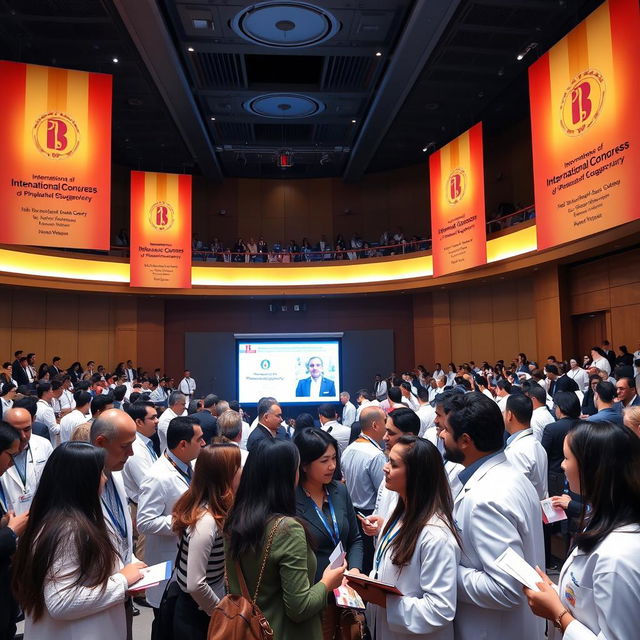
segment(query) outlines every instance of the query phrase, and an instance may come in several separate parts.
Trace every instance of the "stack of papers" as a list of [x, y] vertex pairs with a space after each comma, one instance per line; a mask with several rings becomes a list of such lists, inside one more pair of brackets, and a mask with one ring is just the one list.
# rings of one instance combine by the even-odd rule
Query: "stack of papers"
[[498, 568], [520, 582], [523, 585], [535, 591], [539, 591], [536, 583], [543, 581], [535, 569], [528, 564], [523, 558], [509, 547], [496, 561]]
[[170, 561], [165, 562], [150, 566], [142, 569], [142, 578], [128, 588], [128, 591], [134, 592], [137, 591], [141, 591], [159, 584], [159, 583], [169, 579], [172, 573], [172, 562]]

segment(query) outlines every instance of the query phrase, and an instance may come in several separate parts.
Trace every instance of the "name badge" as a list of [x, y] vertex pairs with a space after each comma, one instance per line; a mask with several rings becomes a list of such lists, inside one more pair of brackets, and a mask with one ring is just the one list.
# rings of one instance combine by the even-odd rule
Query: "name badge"
[[33, 494], [30, 492], [22, 494], [18, 498], [18, 502], [14, 506], [15, 511], [16, 515], [20, 515], [29, 512], [30, 508], [33, 498]]

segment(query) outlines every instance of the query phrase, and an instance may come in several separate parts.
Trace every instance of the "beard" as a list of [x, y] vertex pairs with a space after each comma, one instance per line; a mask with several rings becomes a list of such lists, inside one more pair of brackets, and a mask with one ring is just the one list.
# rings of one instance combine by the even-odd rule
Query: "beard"
[[462, 463], [464, 460], [464, 454], [459, 449], [451, 450], [445, 446], [445, 460], [455, 463]]

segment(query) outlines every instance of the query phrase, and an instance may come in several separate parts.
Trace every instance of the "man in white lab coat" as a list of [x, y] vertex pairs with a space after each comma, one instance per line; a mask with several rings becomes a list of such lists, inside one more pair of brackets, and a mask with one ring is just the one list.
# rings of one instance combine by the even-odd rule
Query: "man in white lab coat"
[[183, 379], [179, 382], [178, 390], [185, 395], [186, 402], [187, 406], [192, 398], [193, 400], [195, 396], [196, 386], [196, 381], [191, 376], [189, 370], [185, 370]]
[[503, 415], [505, 427], [510, 436], [507, 440], [504, 453], [508, 461], [525, 475], [533, 485], [540, 500], [546, 499], [548, 492], [548, 461], [547, 454], [541, 443], [534, 437], [530, 423], [533, 407], [531, 399], [521, 393], [509, 395]]
[[169, 423], [177, 416], [186, 416], [187, 414], [185, 407], [187, 403], [184, 395], [180, 392], [172, 392], [169, 397], [168, 404], [168, 408], [163, 411], [159, 419], [157, 427], [157, 432], [159, 437], [160, 449], [162, 454], [167, 447], [167, 432]]
[[[178, 548], [178, 540], [172, 529], [172, 510], [177, 501], [189, 487], [192, 474], [191, 462], [196, 459], [204, 443], [202, 436], [202, 430], [194, 418], [187, 416], [179, 416], [172, 419], [167, 430], [167, 448], [149, 470], [140, 488], [137, 516], [137, 530], [146, 536], [145, 553], [145, 561], [149, 566], [162, 562], [175, 560]], [[146, 591], [146, 600], [157, 610], [165, 587], [165, 582]]]
[[502, 450], [504, 427], [502, 416], [495, 402], [478, 392], [452, 395], [445, 405], [445, 424], [440, 436], [444, 442], [446, 456], [449, 460], [460, 463], [466, 468], [457, 476], [463, 486], [454, 499], [454, 519], [462, 541], [462, 555], [458, 573], [458, 601], [454, 627], [456, 640], [540, 640], [544, 634], [544, 620], [535, 617], [529, 608], [520, 583], [499, 569], [494, 561], [509, 547], [532, 566], [544, 566], [544, 546], [540, 505], [534, 486], [508, 462]]

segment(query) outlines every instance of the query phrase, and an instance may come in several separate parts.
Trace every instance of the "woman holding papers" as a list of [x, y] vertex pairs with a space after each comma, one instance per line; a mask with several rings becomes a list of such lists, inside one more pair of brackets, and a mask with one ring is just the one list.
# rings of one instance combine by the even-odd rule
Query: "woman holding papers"
[[295, 487], [298, 479], [299, 455], [297, 448], [289, 441], [270, 438], [259, 441], [247, 459], [233, 505], [225, 523], [225, 557], [230, 594], [241, 594], [240, 578], [244, 578], [251, 598], [257, 592], [256, 602], [269, 623], [277, 640], [322, 640], [320, 615], [326, 604], [328, 593], [341, 584], [345, 565], [340, 565], [337, 569], [325, 568], [320, 581], [315, 582], [316, 560], [304, 527], [296, 517]]
[[224, 577], [224, 553], [222, 531], [227, 513], [233, 501], [234, 481], [240, 468], [241, 461], [240, 448], [232, 444], [213, 444], [201, 449], [189, 488], [176, 503], [173, 510], [173, 531], [180, 537], [179, 555], [176, 577], [180, 590], [175, 607], [174, 622], [174, 634], [175, 638], [206, 639], [211, 612], [225, 594]]
[[607, 422], [581, 421], [565, 438], [563, 467], [571, 490], [582, 495], [584, 503], [590, 505], [589, 511], [583, 514], [582, 525], [574, 540], [576, 546], [563, 566], [556, 591], [548, 577], [538, 569], [543, 581], [537, 584], [540, 591], [524, 589], [533, 613], [551, 621], [557, 638], [562, 637], [566, 640], [629, 640], [638, 636], [637, 613], [640, 608], [640, 440], [629, 428]]
[[124, 640], [127, 634], [124, 603], [128, 587], [142, 577], [141, 570], [143, 563], [133, 563], [123, 567], [105, 522], [99, 496], [106, 482], [104, 472], [105, 450], [82, 442], [66, 442], [55, 449], [48, 460], [32, 503], [25, 533], [21, 536], [13, 565], [13, 588], [26, 617], [25, 637], [34, 640], [67, 639]]
[[[304, 429], [295, 433], [294, 442], [300, 452], [300, 478], [296, 493], [296, 513], [305, 524], [312, 540], [317, 562], [315, 581], [320, 580], [323, 572], [330, 563], [330, 557], [339, 545], [346, 556], [347, 564], [351, 572], [361, 572], [363, 557], [363, 546], [352, 502], [345, 484], [332, 480], [337, 466], [337, 442], [331, 435], [324, 431], [316, 429]], [[337, 608], [333, 594], [329, 594], [327, 606], [322, 614], [323, 640], [332, 640], [340, 635], [342, 612]]]
[[387, 489], [398, 492], [398, 503], [386, 522], [377, 516], [369, 517], [380, 529], [375, 553], [372, 577], [396, 587], [403, 595], [393, 595], [373, 586], [363, 587], [350, 583], [369, 604], [367, 611], [369, 626], [374, 640], [397, 640], [426, 635], [430, 640], [453, 640], [454, 634], [452, 622], [456, 611], [456, 577], [460, 554], [459, 542], [452, 516], [452, 499], [441, 456], [436, 447], [426, 440], [412, 436], [401, 436], [391, 450], [384, 470]]

